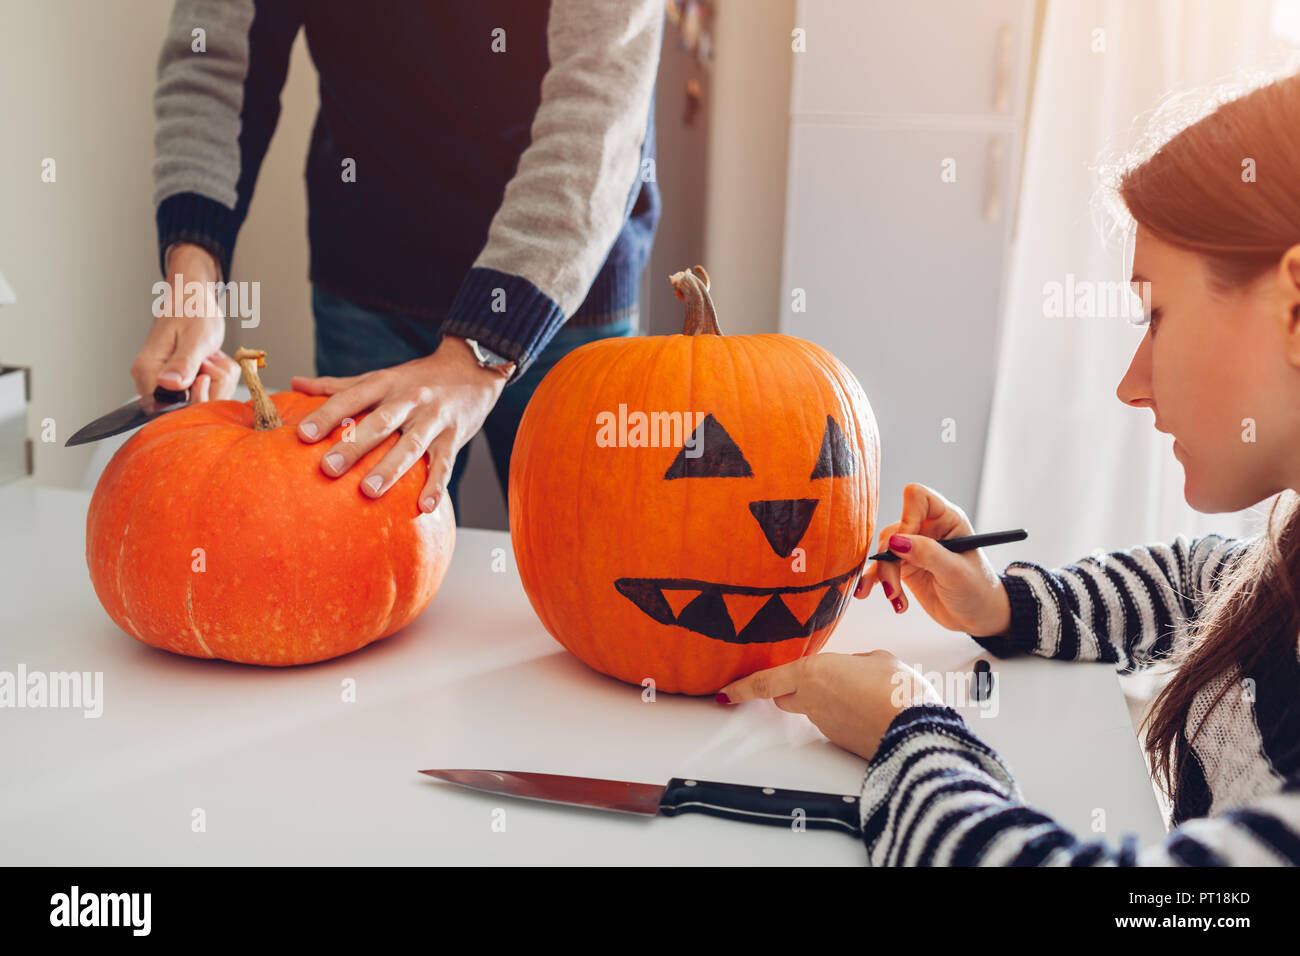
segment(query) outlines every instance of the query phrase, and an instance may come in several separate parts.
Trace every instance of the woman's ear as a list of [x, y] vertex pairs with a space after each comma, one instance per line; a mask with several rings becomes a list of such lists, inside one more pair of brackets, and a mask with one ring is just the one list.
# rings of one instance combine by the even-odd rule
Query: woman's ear
[[1288, 358], [1294, 366], [1300, 367], [1300, 245], [1295, 245], [1288, 249], [1282, 256], [1277, 272], [1278, 288], [1282, 299], [1285, 317], [1284, 330]]

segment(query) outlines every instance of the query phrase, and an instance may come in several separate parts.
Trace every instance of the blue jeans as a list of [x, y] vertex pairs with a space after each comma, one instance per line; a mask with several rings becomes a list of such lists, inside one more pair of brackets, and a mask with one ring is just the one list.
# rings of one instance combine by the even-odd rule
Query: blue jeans
[[[313, 286], [312, 304], [315, 321], [315, 355], [317, 375], [337, 377], [357, 375], [427, 356], [437, 348], [441, 338], [440, 323], [434, 319], [376, 312]], [[598, 326], [562, 326], [526, 372], [515, 382], [506, 387], [482, 426], [503, 496], [508, 502], [509, 467], [515, 436], [525, 408], [541, 380], [560, 359], [579, 346], [603, 338], [636, 335], [637, 317], [635, 313], [624, 318]], [[467, 462], [469, 443], [458, 454], [448, 486], [453, 506], [459, 516], [458, 484]]]

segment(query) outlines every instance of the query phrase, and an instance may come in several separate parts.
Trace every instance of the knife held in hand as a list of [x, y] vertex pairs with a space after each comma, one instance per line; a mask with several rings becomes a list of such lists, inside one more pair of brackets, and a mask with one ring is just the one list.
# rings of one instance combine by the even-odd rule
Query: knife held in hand
[[189, 390], [170, 390], [158, 385], [151, 396], [139, 398], [96, 419], [79, 430], [64, 443], [66, 447], [92, 442], [140, 427], [165, 413], [189, 405]]
[[471, 789], [541, 801], [651, 816], [696, 812], [738, 821], [790, 827], [802, 816], [802, 825], [809, 829], [833, 829], [856, 836], [861, 834], [858, 796], [769, 788], [673, 777], [665, 786], [621, 781], [539, 773], [459, 769], [433, 769], [419, 772]]

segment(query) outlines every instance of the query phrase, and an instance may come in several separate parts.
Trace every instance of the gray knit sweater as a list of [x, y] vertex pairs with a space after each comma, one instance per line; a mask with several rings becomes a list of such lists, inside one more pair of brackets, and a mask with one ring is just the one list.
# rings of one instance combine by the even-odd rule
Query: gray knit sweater
[[[372, 4], [269, 0], [176, 0], [158, 65], [154, 176], [160, 254], [177, 241], [208, 248], [229, 279], [233, 253], [276, 124], [293, 41], [304, 32], [320, 82], [320, 104], [306, 165], [312, 281], [330, 292], [377, 311], [423, 317], [445, 334], [468, 337], [517, 362], [515, 382], [563, 324], [599, 325], [633, 314], [660, 209], [654, 171], [653, 94], [663, 28], [664, 0], [504, 0], [447, 3], [401, 0]], [[241, 278], [259, 279], [259, 263], [245, 261]]]

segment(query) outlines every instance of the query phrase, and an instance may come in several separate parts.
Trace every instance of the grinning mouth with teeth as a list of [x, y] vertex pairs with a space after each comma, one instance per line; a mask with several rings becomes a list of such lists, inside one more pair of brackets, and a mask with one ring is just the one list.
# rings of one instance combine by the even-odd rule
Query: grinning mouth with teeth
[[862, 568], [860, 564], [852, 570], [811, 585], [763, 588], [675, 578], [619, 578], [614, 583], [615, 588], [643, 612], [661, 624], [678, 626], [716, 640], [737, 644], [770, 643], [809, 636], [834, 622], [847, 600], [845, 584], [856, 579]]

